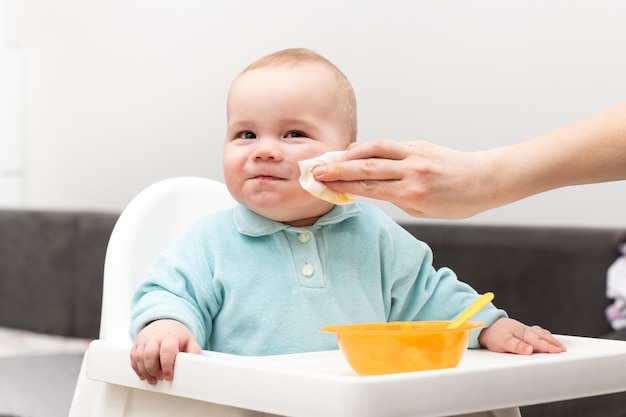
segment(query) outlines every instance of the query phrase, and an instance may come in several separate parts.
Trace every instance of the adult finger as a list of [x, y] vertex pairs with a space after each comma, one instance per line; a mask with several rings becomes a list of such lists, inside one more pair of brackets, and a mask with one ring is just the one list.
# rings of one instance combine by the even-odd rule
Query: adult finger
[[316, 180], [324, 182], [341, 181], [353, 181], [374, 180], [378, 181], [397, 180], [402, 179], [407, 173], [407, 168], [403, 165], [402, 161], [387, 159], [368, 158], [370, 159], [359, 159], [347, 161], [336, 162], [332, 164], [317, 167], [313, 169], [313, 175]]
[[376, 139], [367, 142], [351, 144], [342, 158], [342, 161], [361, 159], [379, 158], [382, 159], [401, 160], [407, 157], [414, 152], [413, 147], [421, 143], [428, 147], [427, 143], [417, 142], [400, 142], [387, 139]]

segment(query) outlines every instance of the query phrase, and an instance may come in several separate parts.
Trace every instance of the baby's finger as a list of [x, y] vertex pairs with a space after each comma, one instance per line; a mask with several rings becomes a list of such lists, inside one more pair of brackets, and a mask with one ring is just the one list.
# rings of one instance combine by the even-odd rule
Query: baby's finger
[[517, 354], [524, 355], [529, 355], [533, 353], [534, 349], [532, 345], [519, 338], [515, 337], [509, 337], [505, 342], [504, 351]]
[[156, 344], [149, 344], [144, 347], [143, 357], [142, 361], [138, 362], [140, 369], [146, 378], [151, 383], [156, 383], [156, 380], [162, 379], [163, 377], [161, 369], [161, 365], [159, 355], [160, 349], [160, 345]]
[[133, 370], [139, 378], [142, 381], [146, 379], [143, 373], [140, 369], [139, 363], [142, 353], [142, 348], [134, 345], [130, 352], [130, 356], [131, 366]]
[[147, 369], [144, 362], [142, 361], [138, 361], [137, 364], [138, 373], [140, 380], [144, 380], [148, 382], [149, 384], [154, 385], [156, 384], [158, 380], [156, 376], [151, 375], [149, 371]]
[[558, 353], [566, 351], [566, 347], [559, 341], [547, 330], [536, 325], [529, 328], [530, 331], [525, 332], [524, 340], [532, 346], [536, 352], [549, 353]]
[[201, 346], [196, 342], [194, 338], [191, 338], [182, 350], [183, 352], [195, 354], [199, 354], [203, 351], [202, 350]]
[[132, 368], [141, 381], [146, 381], [153, 385], [157, 383], [157, 378], [149, 373], [144, 363], [144, 346], [134, 346], [131, 350], [131, 364]]
[[173, 370], [176, 357], [179, 351], [178, 341], [174, 339], [166, 339], [161, 343], [160, 350], [160, 368], [163, 378], [168, 381], [173, 379]]

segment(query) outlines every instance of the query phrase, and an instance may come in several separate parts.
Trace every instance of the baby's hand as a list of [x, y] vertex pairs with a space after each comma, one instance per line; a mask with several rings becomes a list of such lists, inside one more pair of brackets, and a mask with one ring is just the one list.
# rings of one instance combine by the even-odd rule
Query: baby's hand
[[152, 322], [140, 331], [130, 352], [131, 365], [140, 380], [146, 380], [151, 384], [156, 384], [157, 380], [172, 380], [174, 363], [177, 353], [183, 352], [200, 354], [201, 350], [193, 335], [186, 326], [175, 320], [164, 319]]
[[549, 353], [558, 353], [566, 351], [565, 346], [556, 339], [549, 331], [537, 326], [528, 326], [516, 320], [508, 318], [502, 318], [493, 323], [491, 326], [481, 331], [478, 339], [480, 344], [484, 347], [492, 351], [499, 352], [504, 352], [529, 355], [534, 352]]

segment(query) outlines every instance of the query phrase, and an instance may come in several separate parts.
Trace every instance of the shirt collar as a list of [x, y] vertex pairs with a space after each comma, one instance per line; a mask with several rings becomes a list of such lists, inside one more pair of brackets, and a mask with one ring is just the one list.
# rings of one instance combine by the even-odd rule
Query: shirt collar
[[[264, 217], [254, 212], [242, 205], [239, 204], [235, 207], [233, 216], [235, 225], [238, 231], [243, 234], [254, 237], [268, 235], [286, 229], [302, 229], [304, 228], [293, 227], [281, 222], [274, 221]], [[337, 205], [330, 211], [318, 219], [314, 225], [308, 228], [319, 228], [326, 225], [339, 223], [348, 218], [358, 215], [361, 211], [359, 207], [356, 203], [342, 205]]]

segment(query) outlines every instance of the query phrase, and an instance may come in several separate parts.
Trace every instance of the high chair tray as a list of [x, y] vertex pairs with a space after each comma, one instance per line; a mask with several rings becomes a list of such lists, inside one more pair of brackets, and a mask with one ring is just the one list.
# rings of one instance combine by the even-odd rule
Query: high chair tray
[[362, 377], [353, 372], [339, 351], [333, 351], [261, 357], [244, 357], [205, 351], [202, 355], [180, 354], [176, 360], [174, 380], [170, 382], [160, 381], [155, 387], [139, 380], [129, 365], [129, 346], [120, 346], [101, 341], [93, 341], [88, 350], [87, 375], [90, 379], [140, 390], [151, 391], [239, 408], [293, 417], [348, 417], [439, 416], [490, 410], [626, 391], [626, 342], [582, 337], [557, 336], [567, 347], [568, 351], [560, 354], [537, 354], [526, 356], [490, 352], [486, 350], [469, 350], [457, 368], [451, 369]]

